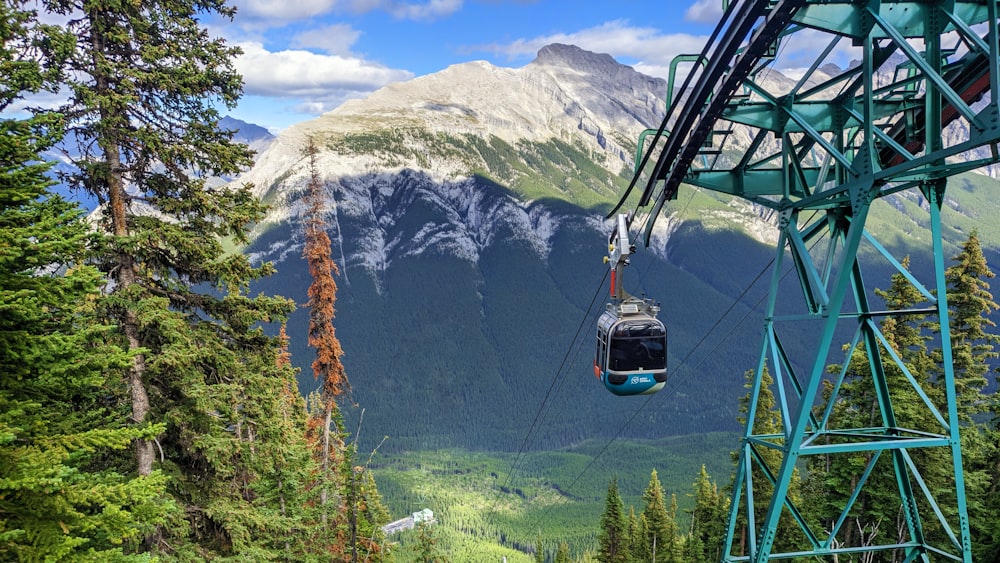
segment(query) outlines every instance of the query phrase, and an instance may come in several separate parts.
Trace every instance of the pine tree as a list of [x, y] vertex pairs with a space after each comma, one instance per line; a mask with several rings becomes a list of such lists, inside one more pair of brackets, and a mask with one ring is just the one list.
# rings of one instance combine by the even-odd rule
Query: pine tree
[[310, 423], [311, 437], [319, 468], [315, 486], [320, 490], [321, 526], [326, 527], [334, 540], [331, 556], [352, 560], [380, 560], [383, 540], [381, 526], [388, 521], [388, 514], [383, 505], [373, 477], [366, 467], [357, 465], [355, 445], [346, 445], [346, 433], [336, 400], [349, 386], [342, 360], [343, 351], [335, 332], [334, 324], [337, 285], [334, 277], [339, 271], [331, 255], [331, 243], [326, 231], [327, 226], [324, 217], [326, 198], [320, 177], [317, 157], [320, 150], [311, 138], [305, 150], [309, 172], [306, 200], [304, 256], [308, 264], [312, 281], [308, 290], [309, 329], [308, 344], [316, 350], [312, 366], [314, 379], [321, 383], [320, 392], [311, 397], [315, 405]]
[[[977, 232], [973, 230], [945, 274], [947, 284], [954, 376], [959, 415], [962, 422], [961, 437], [969, 518], [977, 560], [993, 560], [1000, 553], [1000, 529], [996, 517], [1000, 512], [1000, 503], [997, 499], [997, 493], [1000, 489], [1000, 437], [997, 427], [978, 422], [976, 417], [993, 408], [995, 413], [996, 397], [991, 401], [984, 398], [983, 391], [986, 385], [990, 361], [1000, 356], [996, 350], [1000, 337], [989, 329], [997, 328], [988, 316], [1000, 308], [991, 294], [988, 280], [995, 276], [983, 255]], [[949, 481], [931, 483], [934, 488], [950, 487]]]
[[992, 427], [986, 431], [986, 445], [982, 456], [983, 464], [989, 479], [973, 502], [970, 502], [970, 522], [972, 526], [974, 561], [1000, 561], [1000, 410], [993, 410], [995, 419]]
[[545, 554], [540, 534], [536, 539], [535, 546], [535, 552], [534, 559], [535, 563], [545, 563]]
[[628, 541], [623, 504], [618, 489], [617, 476], [609, 482], [604, 512], [601, 518], [601, 528], [598, 535], [599, 549], [598, 555], [599, 561], [606, 563], [627, 563], [629, 558]]
[[637, 563], [643, 560], [641, 557], [644, 545], [645, 529], [644, 519], [637, 517], [634, 507], [629, 506], [629, 516], [627, 526], [629, 563]]
[[[308, 290], [308, 303], [309, 317], [308, 344], [316, 350], [315, 357], [312, 363], [313, 377], [322, 385], [319, 398], [322, 403], [322, 433], [319, 459], [322, 471], [321, 482], [333, 482], [331, 475], [337, 465], [336, 458], [343, 458], [344, 442], [335, 433], [334, 419], [339, 417], [336, 399], [343, 391], [347, 383], [345, 372], [341, 359], [343, 351], [333, 325], [337, 286], [334, 276], [339, 271], [331, 256], [331, 243], [326, 231], [326, 224], [323, 216], [326, 201], [317, 163], [318, 150], [314, 141], [310, 140], [305, 151], [309, 161], [309, 181], [307, 185], [304, 253], [312, 280]], [[321, 502], [326, 505], [328, 493], [326, 484], [321, 484], [323, 492]]]
[[[96, 269], [84, 264], [85, 251], [100, 240], [85, 225], [80, 208], [49, 192], [48, 165], [41, 163], [40, 154], [58, 141], [63, 130], [60, 115], [37, 112], [28, 118], [0, 120], [0, 367], [0, 559], [30, 561], [83, 560], [129, 560], [143, 534], [164, 521], [163, 474], [136, 477], [117, 470], [115, 460], [132, 441], [156, 435], [161, 426], [125, 427], [112, 398], [125, 390], [107, 375], [127, 363], [127, 356], [102, 342], [112, 328], [99, 319], [95, 306], [104, 279]], [[30, 3], [13, 1], [0, 5], [0, 112], [27, 93], [56, 89], [60, 58], [73, 47], [73, 37], [54, 28], [32, 29], [37, 14], [25, 7]]]
[[135, 442], [134, 470], [143, 476], [152, 474], [157, 460], [171, 476], [169, 490], [184, 515], [147, 538], [146, 549], [188, 558], [234, 556], [252, 559], [275, 558], [274, 540], [284, 530], [268, 517], [279, 511], [280, 498], [262, 492], [278, 490], [284, 459], [299, 460], [305, 445], [303, 433], [270, 418], [283, 403], [289, 370], [278, 366], [278, 343], [260, 325], [283, 320], [293, 307], [289, 299], [250, 295], [250, 284], [274, 271], [270, 265], [254, 267], [246, 256], [225, 252], [223, 240], [245, 245], [249, 226], [264, 214], [249, 185], [214, 189], [207, 182], [210, 177], [234, 175], [251, 163], [249, 148], [232, 141], [232, 132], [218, 129], [218, 106], [232, 106], [241, 92], [241, 80], [231, 64], [238, 50], [209, 35], [201, 23], [209, 16], [231, 17], [234, 12], [223, 0], [183, 0], [113, 3], [90, 0], [42, 0], [47, 11], [67, 17], [64, 27], [79, 39], [63, 82], [70, 99], [59, 111], [67, 116], [75, 170], [62, 176], [66, 184], [94, 195], [101, 204], [100, 224], [110, 237], [93, 258], [111, 277], [110, 294], [100, 305], [117, 326], [118, 343], [131, 359], [122, 382], [130, 390], [128, 419], [140, 428], [155, 420], [167, 423], [162, 434]]
[[435, 535], [433, 525], [428, 522], [422, 522], [417, 525], [418, 542], [417, 547], [417, 557], [416, 561], [419, 563], [447, 563], [447, 560], [441, 555], [437, 546], [438, 540]]
[[665, 545], [668, 549], [666, 561], [673, 563], [683, 563], [682, 542], [682, 536], [679, 531], [677, 520], [678, 507], [676, 494], [671, 494], [670, 505], [668, 512], [669, 520], [671, 524], [667, 531], [668, 533], [666, 537]]
[[127, 363], [127, 356], [101, 342], [110, 328], [97, 317], [94, 306], [103, 278], [94, 268], [82, 265], [82, 251], [92, 240], [76, 206], [44, 191], [47, 184], [38, 165], [31, 172], [16, 164], [23, 147], [34, 147], [30, 123], [3, 122], [0, 142], [0, 334], [0, 477], [4, 485], [0, 500], [0, 560], [29, 560], [114, 557], [136, 548], [141, 533], [164, 521], [163, 500], [164, 476], [158, 473], [131, 479], [116, 469], [113, 459], [134, 440], [152, 436], [163, 427], [150, 426], [127, 428], [108, 396], [125, 390], [105, 376]]
[[383, 503], [372, 472], [366, 467], [355, 467], [358, 482], [352, 505], [355, 512], [354, 516], [355, 528], [355, 542], [359, 555], [359, 560], [373, 563], [377, 563], [391, 560], [388, 552], [384, 549], [385, 537], [382, 527], [390, 521], [389, 512]]
[[310, 139], [305, 150], [308, 159], [309, 177], [306, 196], [305, 241], [303, 253], [309, 266], [312, 281], [308, 289], [309, 328], [308, 344], [317, 350], [312, 365], [314, 378], [321, 383], [323, 398], [332, 403], [333, 399], [341, 395], [349, 384], [342, 361], [343, 351], [335, 332], [334, 324], [337, 287], [335, 276], [340, 272], [331, 255], [331, 242], [326, 232], [327, 227], [324, 216], [327, 202], [323, 184], [320, 178], [317, 158], [319, 150], [314, 140]]
[[[932, 385], [941, 368], [935, 358], [941, 352], [930, 352], [927, 347], [930, 338], [925, 331], [930, 325], [923, 314], [905, 312], [922, 304], [926, 299], [902, 273], [895, 273], [887, 290], [876, 289], [875, 293], [884, 300], [888, 310], [902, 313], [884, 317], [879, 329], [891, 349], [902, 360], [913, 379], [934, 402], [943, 405], [943, 390]], [[904, 516], [900, 509], [898, 487], [895, 480], [891, 454], [883, 454], [878, 461], [875, 468], [855, 502], [851, 525], [844, 525], [838, 539], [842, 545], [856, 547], [872, 541], [883, 543], [893, 541]], [[806, 487], [809, 506], [823, 506], [826, 520], [821, 526], [828, 529], [857, 486], [860, 476], [872, 458], [869, 452], [861, 452], [809, 459], [809, 481]], [[884, 424], [868, 356], [862, 343], [850, 359], [844, 382], [833, 408], [830, 426], [838, 428], [861, 428], [878, 427]], [[909, 380], [881, 344], [878, 350], [897, 427], [932, 433], [941, 431], [940, 425], [916, 392]], [[910, 454], [924, 481], [933, 491], [951, 488], [951, 463], [946, 449], [915, 449]], [[924, 521], [924, 533], [930, 537], [941, 532], [934, 521]], [[842, 366], [832, 365], [828, 371], [839, 374]], [[908, 268], [909, 260], [903, 259], [902, 266]]]
[[691, 514], [692, 528], [689, 539], [685, 546], [688, 555], [686, 560], [695, 561], [716, 562], [721, 560], [726, 531], [725, 527], [729, 504], [729, 500], [711, 480], [703, 464], [698, 478], [694, 484], [694, 495], [695, 505]]
[[687, 537], [683, 545], [683, 561], [686, 563], [715, 563], [713, 560], [708, 558], [705, 553], [706, 549], [702, 539], [702, 535], [698, 522], [694, 521], [692, 523], [691, 532]]
[[336, 540], [334, 544], [334, 557], [349, 557], [356, 552], [348, 520], [350, 489], [354, 482], [353, 461], [346, 455], [345, 432], [336, 399], [342, 392], [346, 379], [341, 359], [343, 352], [333, 326], [337, 286], [334, 277], [338, 270], [331, 256], [330, 243], [323, 214], [326, 202], [317, 164], [317, 147], [311, 138], [304, 152], [308, 159], [309, 179], [307, 184], [304, 247], [303, 252], [312, 280], [307, 293], [309, 299], [307, 306], [309, 313], [308, 344], [315, 349], [315, 356], [311, 365], [314, 379], [320, 383], [320, 390], [313, 399], [317, 405], [311, 415], [310, 427], [319, 470], [316, 486], [320, 492], [321, 526], [329, 531]]
[[989, 316], [992, 312], [1000, 310], [1000, 306], [994, 300], [987, 280], [996, 276], [989, 267], [982, 251], [977, 232], [974, 230], [963, 245], [960, 253], [952, 258], [956, 263], [946, 269], [947, 296], [950, 315], [950, 328], [956, 392], [960, 416], [965, 424], [971, 424], [975, 415], [982, 412], [988, 404], [982, 399], [982, 392], [987, 383], [986, 376], [989, 370], [989, 360], [1000, 357], [995, 348], [1000, 340], [1000, 336], [987, 332], [987, 328], [996, 328]]
[[655, 468], [651, 473], [650, 480], [643, 494], [644, 508], [642, 514], [645, 520], [645, 535], [643, 539], [642, 558], [646, 560], [658, 563], [671, 563], [676, 560], [679, 549], [679, 538], [677, 533], [676, 516], [676, 499], [672, 498], [673, 515], [668, 511], [665, 499], [665, 494], [658, 478]]
[[556, 563], [570, 563], [570, 554], [569, 547], [568, 543], [561, 541], [557, 549], [554, 561]]

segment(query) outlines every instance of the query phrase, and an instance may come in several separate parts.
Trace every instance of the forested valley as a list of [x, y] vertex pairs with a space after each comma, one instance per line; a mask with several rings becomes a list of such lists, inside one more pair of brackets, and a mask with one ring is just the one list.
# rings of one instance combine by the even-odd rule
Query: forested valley
[[[376, 446], [362, 450], [340, 412], [350, 386], [334, 321], [338, 273], [324, 221], [324, 198], [315, 167], [315, 145], [302, 155], [311, 170], [302, 229], [310, 291], [298, 314], [308, 316], [307, 346], [290, 344], [284, 325], [297, 306], [288, 298], [255, 291], [275, 270], [238, 252], [265, 210], [248, 186], [217, 187], [212, 178], [234, 177], [251, 165], [252, 153], [218, 126], [220, 108], [233, 106], [241, 93], [241, 79], [232, 66], [236, 51], [198, 24], [204, 15], [231, 17], [234, 11], [220, 0], [103, 3], [67, 0], [13, 1], [0, 6], [0, 108], [4, 133], [0, 141], [0, 561], [499, 561], [706, 562], [720, 559], [729, 511], [732, 434], [724, 431], [617, 444], [621, 465], [595, 464], [609, 445], [577, 436], [578, 425], [559, 426], [560, 450], [494, 454], [462, 450], [396, 451], [383, 457]], [[998, 355], [990, 270], [974, 232], [947, 269], [971, 526], [977, 561], [1000, 561], [1000, 412], [989, 367]], [[897, 353], [920, 374], [932, 400], [943, 400], [934, 324], [914, 316], [882, 324]], [[861, 455], [848, 461], [816, 460], [804, 466], [792, 492], [799, 502], [829, 507], [830, 519], [851, 487], [840, 464], [865, 465]], [[863, 514], [851, 514], [844, 542], [858, 546], [896, 532], [901, 518], [895, 495], [862, 498]], [[874, 399], [866, 364], [851, 362], [834, 416], [863, 425]], [[430, 503], [438, 521], [388, 537], [382, 526]], [[890, 310], [911, 307], [921, 300], [900, 276], [878, 293]], [[917, 459], [931, 490], [949, 487], [941, 462], [930, 455]], [[52, 189], [58, 183], [101, 204], [92, 216]], [[24, 109], [39, 94], [61, 95], [65, 101], [53, 109]], [[776, 411], [764, 409], [752, 421], [756, 428], [778, 427]], [[56, 169], [40, 155], [60, 149], [72, 166]], [[300, 378], [315, 382], [316, 392], [301, 395]], [[577, 482], [588, 471], [608, 485]], [[894, 402], [917, 402], [900, 386]], [[794, 549], [802, 539], [789, 533], [782, 548]], [[527, 478], [510, 482], [516, 465]], [[875, 480], [892, 473], [876, 464]]]

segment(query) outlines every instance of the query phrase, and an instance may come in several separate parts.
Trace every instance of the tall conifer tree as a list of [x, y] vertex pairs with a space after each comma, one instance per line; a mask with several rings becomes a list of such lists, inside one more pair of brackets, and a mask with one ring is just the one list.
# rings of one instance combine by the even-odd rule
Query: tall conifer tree
[[1000, 308], [993, 298], [988, 280], [996, 276], [989, 267], [983, 254], [977, 231], [973, 230], [965, 242], [959, 254], [951, 258], [956, 262], [945, 271], [948, 292], [947, 296], [950, 315], [950, 328], [956, 391], [960, 415], [965, 423], [971, 423], [974, 415], [982, 412], [988, 406], [981, 396], [987, 382], [986, 375], [989, 371], [989, 361], [1000, 356], [995, 348], [1000, 337], [987, 331], [996, 325], [988, 316]]
[[383, 540], [381, 526], [388, 521], [388, 515], [382, 504], [374, 479], [366, 467], [356, 465], [354, 444], [348, 446], [337, 399], [349, 386], [342, 360], [343, 352], [334, 327], [338, 267], [331, 255], [331, 245], [324, 216], [327, 206], [327, 200], [317, 161], [319, 149], [311, 138], [305, 150], [309, 173], [306, 193], [305, 240], [303, 254], [308, 264], [312, 281], [308, 289], [308, 305], [309, 315], [308, 344], [316, 350], [312, 366], [314, 378], [320, 383], [320, 391], [312, 397], [316, 405], [310, 420], [313, 448], [319, 467], [316, 486], [320, 491], [321, 525], [327, 529], [334, 539], [331, 555], [349, 560], [381, 560]]
[[535, 546], [534, 563], [545, 563], [545, 553], [542, 542], [540, 533], [536, 539]]
[[672, 502], [673, 514], [667, 509], [664, 491], [658, 477], [655, 468], [651, 473], [650, 480], [643, 494], [644, 507], [642, 514], [646, 521], [644, 542], [641, 550], [643, 559], [657, 563], [671, 563], [676, 560], [679, 544], [676, 521], [676, 504], [674, 498]]
[[[125, 391], [119, 381], [106, 375], [128, 363], [126, 354], [102, 343], [110, 327], [97, 316], [95, 305], [104, 279], [96, 269], [84, 264], [85, 252], [100, 239], [89, 231], [78, 207], [49, 192], [48, 165], [41, 163], [41, 153], [51, 148], [62, 135], [61, 115], [37, 112], [28, 118], [0, 120], [0, 367], [0, 561], [130, 560], [143, 535], [165, 519], [161, 508], [164, 478], [160, 473], [138, 478], [118, 471], [115, 461], [133, 440], [152, 436], [163, 428], [148, 426], [127, 428], [112, 398]], [[0, 112], [27, 93], [55, 89], [61, 56], [73, 47], [72, 37], [54, 28], [33, 28], [36, 14], [17, 1], [0, 5]]]
[[[1000, 553], [1000, 529], [996, 518], [1000, 511], [997, 493], [1000, 489], [1000, 439], [995, 426], [982, 423], [976, 418], [997, 405], [995, 395], [992, 401], [983, 394], [991, 361], [999, 357], [996, 347], [1000, 339], [989, 316], [1000, 308], [993, 298], [988, 280], [995, 277], [983, 254], [977, 231], [973, 231], [962, 246], [962, 250], [952, 259], [956, 262], [946, 270], [954, 375], [959, 414], [963, 422], [961, 434], [966, 492], [976, 560], [994, 560]], [[950, 483], [946, 482], [939, 485], [946, 488]]]
[[627, 563], [630, 555], [628, 547], [629, 541], [624, 514], [624, 506], [618, 490], [617, 476], [609, 482], [604, 511], [601, 518], [601, 527], [598, 537], [599, 546], [598, 559], [604, 563]]
[[554, 560], [555, 563], [570, 563], [570, 553], [569, 546], [567, 542], [560, 542], [557, 549]]
[[270, 265], [254, 267], [245, 256], [224, 251], [223, 239], [245, 244], [249, 225], [263, 216], [263, 208], [247, 186], [210, 188], [209, 178], [234, 175], [251, 163], [248, 147], [232, 142], [232, 132], [218, 129], [218, 106], [232, 106], [242, 91], [241, 79], [232, 66], [238, 50], [209, 35], [200, 22], [212, 16], [231, 17], [234, 12], [223, 0], [108, 2], [101, 0], [42, 0], [45, 9], [61, 16], [78, 43], [68, 62], [65, 84], [69, 99], [61, 111], [68, 118], [68, 150], [76, 170], [62, 177], [70, 186], [89, 192], [101, 202], [100, 225], [110, 236], [94, 257], [113, 280], [102, 310], [116, 323], [118, 343], [131, 359], [122, 379], [129, 390], [129, 420], [140, 427], [157, 420], [167, 424], [164, 433], [135, 442], [134, 471], [149, 476], [159, 461], [171, 477], [169, 488], [183, 515], [147, 539], [148, 549], [190, 558], [229, 556], [262, 559], [274, 556], [274, 541], [285, 529], [268, 516], [280, 511], [279, 499], [262, 492], [277, 490], [285, 460], [302, 458], [297, 452], [305, 447], [303, 432], [270, 417], [281, 408], [290, 368], [279, 365], [277, 339], [266, 335], [261, 324], [282, 320], [293, 307], [288, 299], [250, 295], [250, 283], [272, 272]]
[[641, 557], [642, 547], [644, 543], [645, 531], [645, 519], [640, 516], [637, 516], [634, 507], [630, 505], [629, 509], [628, 526], [628, 546], [629, 556], [628, 563], [638, 563], [642, 561]]
[[704, 464], [694, 485], [694, 497], [695, 505], [691, 514], [692, 526], [690, 543], [698, 548], [686, 546], [691, 561], [698, 561], [715, 562], [721, 560], [729, 502], [728, 497], [721, 493], [716, 483], [712, 482]]
[[[782, 421], [777, 402], [771, 388], [775, 381], [765, 363], [760, 379], [761, 387], [757, 400], [756, 416], [751, 427], [755, 435], [782, 435]], [[758, 499], [771, 498], [773, 491], [773, 487], [757, 463], [752, 467], [753, 475], [754, 497], [759, 500], [755, 505], [755, 518], [757, 522], [762, 522], [767, 506]], [[793, 548], [797, 539], [796, 524], [789, 519], [779, 520], [774, 550], [783, 550]], [[746, 425], [755, 376], [754, 370], [748, 370], [745, 374], [747, 394], [740, 399], [738, 423]], [[768, 447], [757, 447], [757, 455], [773, 474], [778, 472], [781, 462], [781, 454], [777, 449]], [[737, 532], [739, 536], [739, 549], [745, 554], [748, 539], [746, 535], [748, 526], [745, 514], [745, 508], [741, 506], [737, 518]], [[796, 469], [789, 484], [788, 497], [792, 502], [799, 502], [801, 480]]]
[[[308, 160], [309, 176], [306, 195], [305, 238], [303, 254], [307, 262], [312, 281], [309, 287], [307, 308], [309, 313], [308, 344], [315, 349], [315, 356], [311, 365], [314, 377], [321, 385], [317, 398], [319, 405], [309, 426], [317, 433], [314, 439], [320, 471], [318, 476], [323, 525], [332, 528], [340, 527], [342, 537], [338, 544], [346, 545], [346, 521], [336, 519], [342, 512], [339, 505], [346, 501], [345, 495], [339, 494], [337, 472], [343, 463], [345, 451], [344, 432], [336, 399], [342, 392], [347, 382], [341, 359], [343, 352], [333, 326], [337, 286], [334, 276], [338, 270], [331, 256], [331, 243], [326, 231], [324, 215], [326, 200], [317, 165], [317, 147], [311, 138], [305, 151]], [[343, 488], [346, 483], [340, 478], [339, 487]], [[347, 462], [346, 469], [350, 469], [351, 463]], [[353, 477], [349, 473], [340, 477]]]

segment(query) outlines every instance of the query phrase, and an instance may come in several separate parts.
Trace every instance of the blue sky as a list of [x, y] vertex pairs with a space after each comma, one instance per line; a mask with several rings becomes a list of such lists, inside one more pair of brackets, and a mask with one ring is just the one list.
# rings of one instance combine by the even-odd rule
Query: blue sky
[[235, 0], [238, 16], [232, 21], [208, 21], [211, 32], [244, 49], [236, 65], [245, 78], [245, 97], [229, 115], [276, 131], [333, 109], [347, 99], [362, 97], [387, 84], [439, 71], [453, 64], [482, 59], [499, 66], [519, 67], [531, 61], [540, 47], [556, 42], [573, 44], [592, 51], [609, 54], [647, 74], [664, 77], [670, 60], [677, 54], [699, 52], [722, 12], [722, 0], [616, 0], [612, 1], [534, 0], [298, 0], [286, 3], [275, 0]]

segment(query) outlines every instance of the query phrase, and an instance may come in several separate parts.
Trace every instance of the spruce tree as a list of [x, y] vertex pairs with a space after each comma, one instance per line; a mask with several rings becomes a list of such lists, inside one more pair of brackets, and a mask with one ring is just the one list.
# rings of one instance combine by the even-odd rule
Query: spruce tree
[[320, 383], [320, 389], [312, 398], [315, 408], [311, 411], [310, 430], [312, 446], [319, 467], [313, 487], [320, 491], [320, 526], [326, 529], [326, 535], [334, 539], [331, 556], [352, 560], [381, 561], [383, 540], [381, 526], [388, 521], [388, 514], [381, 502], [374, 478], [365, 466], [356, 465], [356, 445], [348, 445], [337, 398], [350, 386], [342, 362], [343, 351], [334, 327], [338, 267], [331, 254], [331, 242], [326, 232], [327, 225], [324, 216], [328, 204], [318, 165], [319, 150], [314, 140], [310, 139], [305, 151], [309, 173], [306, 190], [305, 241], [303, 252], [312, 280], [307, 292], [309, 317], [308, 344], [316, 350], [312, 366], [314, 379]]
[[[999, 356], [996, 347], [1000, 339], [989, 316], [1000, 308], [993, 298], [988, 280], [995, 276], [985, 259], [977, 232], [973, 231], [962, 246], [962, 250], [952, 258], [955, 262], [946, 271], [954, 376], [959, 415], [963, 424], [961, 435], [967, 501], [976, 560], [993, 560], [1000, 553], [1000, 529], [996, 517], [1000, 512], [1000, 503], [997, 499], [997, 493], [1000, 489], [1000, 479], [997, 475], [1000, 468], [1000, 440], [996, 427], [981, 421], [982, 414], [992, 408], [995, 416], [996, 398], [988, 399], [983, 394], [990, 362]], [[950, 482], [932, 484], [948, 487]]]
[[422, 522], [417, 525], [417, 556], [416, 561], [419, 563], [447, 563], [447, 559], [441, 555], [437, 545], [438, 541], [432, 524], [428, 522]]
[[554, 561], [556, 563], [570, 563], [570, 552], [568, 543], [564, 542], [560, 542], [557, 549]]
[[689, 540], [685, 547], [691, 561], [717, 562], [721, 560], [726, 531], [725, 527], [729, 504], [729, 499], [719, 489], [716, 483], [712, 482], [704, 464], [694, 485], [694, 498], [695, 506], [691, 513], [692, 527]]
[[641, 561], [641, 554], [644, 543], [645, 530], [644, 519], [637, 517], [634, 507], [630, 505], [629, 510], [629, 516], [627, 525], [628, 547], [629, 556], [628, 563], [637, 563]]
[[[127, 363], [127, 355], [103, 342], [112, 327], [101, 321], [95, 306], [104, 279], [96, 269], [84, 263], [86, 250], [99, 242], [99, 237], [89, 232], [79, 207], [53, 194], [41, 153], [51, 148], [63, 134], [60, 115], [41, 112], [22, 119], [0, 119], [0, 367], [0, 559], [7, 561], [131, 560], [143, 534], [163, 522], [170, 503], [163, 498], [164, 475], [156, 473], [140, 478], [117, 469], [118, 454], [134, 440], [148, 438], [163, 429], [156, 426], [126, 427], [113, 398], [125, 391], [118, 380], [107, 376]], [[73, 37], [54, 28], [35, 28], [36, 14], [25, 7], [31, 3], [14, 1], [0, 5], [0, 112], [28, 93], [56, 89], [60, 60], [73, 46]]]
[[83, 264], [83, 252], [93, 242], [77, 206], [47, 192], [41, 165], [23, 166], [24, 148], [37, 149], [32, 130], [39, 122], [0, 122], [0, 296], [0, 457], [0, 560], [45, 560], [122, 557], [136, 548], [143, 532], [164, 521], [166, 505], [161, 507], [164, 475], [157, 473], [135, 479], [116, 467], [117, 452], [128, 448], [133, 440], [154, 436], [163, 426], [126, 427], [111, 398], [125, 392], [119, 381], [109, 380], [106, 375], [128, 363], [122, 351], [104, 345], [103, 338], [110, 329], [94, 311], [104, 278], [93, 268]]
[[960, 416], [965, 424], [971, 424], [975, 415], [984, 411], [988, 405], [981, 395], [987, 383], [986, 375], [989, 371], [989, 361], [1000, 356], [996, 349], [1000, 336], [987, 331], [996, 325], [988, 316], [1000, 308], [993, 298], [988, 280], [996, 276], [989, 267], [983, 254], [977, 231], [973, 230], [965, 242], [959, 254], [951, 258], [956, 262], [946, 269], [947, 296], [950, 315], [950, 327], [955, 384]]
[[[67, 118], [73, 170], [62, 177], [71, 187], [91, 193], [101, 204], [98, 224], [110, 236], [93, 258], [113, 281], [101, 309], [116, 325], [115, 341], [130, 358], [121, 383], [130, 390], [128, 419], [139, 428], [156, 421], [167, 425], [162, 433], [135, 442], [133, 470], [144, 476], [152, 474], [158, 461], [171, 478], [168, 490], [183, 511], [165, 527], [147, 538], [146, 549], [187, 558], [229, 556], [256, 559], [277, 557], [274, 541], [286, 527], [268, 516], [281, 511], [280, 498], [262, 492], [279, 490], [285, 461], [302, 459], [303, 432], [270, 417], [283, 406], [289, 370], [278, 363], [279, 342], [264, 332], [263, 324], [282, 321], [293, 307], [289, 299], [250, 295], [250, 284], [274, 271], [269, 265], [254, 266], [246, 256], [225, 251], [223, 243], [246, 244], [249, 225], [262, 217], [263, 207], [247, 186], [211, 187], [209, 179], [235, 175], [251, 163], [249, 148], [232, 141], [232, 132], [219, 129], [218, 107], [233, 105], [241, 92], [241, 79], [232, 66], [238, 50], [209, 35], [201, 22], [212, 16], [231, 17], [235, 11], [222, 0], [183, 0], [113, 3], [96, 0], [42, 0], [45, 10], [63, 16], [65, 29], [78, 38], [63, 80], [69, 99], [60, 110]], [[299, 508], [285, 504], [285, 514]]]
[[974, 561], [1000, 561], [1000, 410], [993, 410], [995, 421], [986, 433], [986, 443], [983, 454], [983, 465], [989, 478], [974, 502], [970, 502], [970, 520], [972, 530]]
[[629, 559], [628, 539], [623, 504], [618, 489], [617, 476], [609, 482], [604, 511], [601, 518], [601, 527], [598, 537], [599, 546], [598, 557], [599, 561], [606, 563], [627, 563]]
[[307, 185], [303, 256], [306, 260], [312, 280], [307, 292], [309, 317], [308, 332], [308, 344], [315, 349], [315, 355], [311, 365], [314, 379], [320, 383], [320, 391], [312, 398], [317, 407], [311, 410], [310, 431], [313, 451], [319, 466], [315, 486], [320, 496], [320, 526], [334, 539], [332, 556], [349, 558], [356, 549], [347, 517], [349, 509], [347, 504], [351, 497], [349, 489], [354, 482], [353, 461], [346, 455], [345, 432], [336, 399], [342, 393], [346, 379], [341, 359], [343, 352], [333, 326], [337, 286], [334, 277], [338, 270], [331, 256], [330, 240], [327, 234], [324, 216], [326, 200], [317, 164], [318, 149], [311, 138], [304, 153], [308, 160], [309, 178]]
[[672, 498], [672, 505], [673, 514], [667, 509], [664, 492], [655, 469], [651, 473], [650, 480], [643, 494], [644, 507], [642, 514], [645, 520], [645, 536], [643, 540], [644, 544], [641, 549], [643, 559], [657, 563], [671, 563], [676, 560], [679, 549], [679, 538], [677, 533], [676, 516], [676, 499]]

